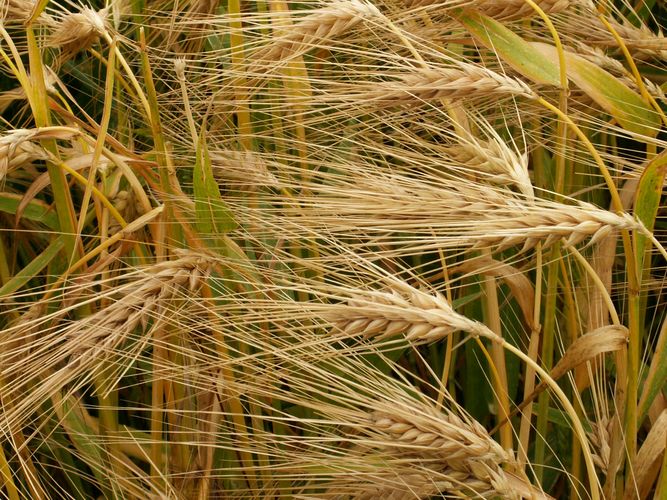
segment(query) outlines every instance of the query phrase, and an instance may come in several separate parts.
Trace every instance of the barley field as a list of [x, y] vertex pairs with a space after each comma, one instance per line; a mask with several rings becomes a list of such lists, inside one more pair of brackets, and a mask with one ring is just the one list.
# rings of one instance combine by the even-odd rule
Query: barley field
[[81, 3], [68, 0], [1, 0], [0, 17], [0, 499], [322, 499], [395, 500], [449, 498], [526, 499], [667, 499], [667, 250], [666, 150], [667, 8], [663, 0], [141, 0]]

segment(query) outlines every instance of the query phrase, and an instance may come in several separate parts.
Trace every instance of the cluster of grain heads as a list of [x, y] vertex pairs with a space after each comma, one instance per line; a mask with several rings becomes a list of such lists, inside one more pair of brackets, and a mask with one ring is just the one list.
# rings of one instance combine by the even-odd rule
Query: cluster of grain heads
[[[424, 474], [431, 471], [432, 477], [423, 478], [422, 485], [427, 491], [416, 496], [420, 498], [435, 494], [447, 494], [466, 497], [492, 498], [496, 496], [515, 499], [524, 498], [548, 498], [530, 485], [526, 479], [520, 479], [511, 472], [519, 469], [512, 453], [505, 451], [480, 424], [468, 417], [462, 417], [450, 411], [422, 413], [412, 412], [407, 414], [387, 411], [371, 414], [369, 429], [374, 431], [370, 436], [374, 446], [397, 458], [408, 458], [424, 467]], [[406, 488], [395, 487], [393, 491], [407, 493]]]
[[[641, 99], [663, 94], [657, 83], [632, 76], [621, 47], [656, 66], [640, 75], [655, 78], [666, 50], [662, 34], [644, 26], [640, 10], [630, 24], [613, 4], [578, 0], [426, 0], [281, 2], [150, 2], [120, 23], [130, 6], [118, 1], [101, 10], [81, 5], [9, 0], [2, 3], [2, 38], [8, 90], [0, 98], [10, 132], [0, 138], [1, 219], [49, 227], [0, 239], [0, 285], [9, 319], [0, 326], [0, 379], [3, 408], [0, 496], [46, 498], [33, 483], [67, 495], [189, 498], [258, 497], [391, 499], [440, 497], [539, 498], [582, 484], [598, 496], [597, 474], [620, 488], [618, 495], [647, 497], [656, 483], [667, 426], [661, 389], [626, 397], [644, 369], [648, 386], [663, 373], [661, 359], [649, 308], [661, 303], [653, 253], [639, 260], [641, 272], [633, 273], [632, 237], [638, 249], [659, 210], [659, 175], [633, 183], [644, 157], [659, 156], [658, 124]], [[588, 281], [590, 277], [614, 324], [582, 336]], [[555, 22], [565, 47], [572, 94], [563, 89], [558, 109], [551, 93], [558, 91], [556, 38], [539, 9]], [[630, 203], [604, 211], [617, 187], [635, 199], [635, 219], [626, 213]], [[604, 83], [619, 83], [619, 100], [582, 73], [605, 67]], [[609, 247], [606, 264], [587, 265], [594, 260], [585, 244]], [[554, 453], [540, 452], [541, 438], [554, 430], [568, 437], [553, 442]], [[617, 166], [606, 193], [591, 172]], [[554, 381], [575, 370], [570, 396]], [[518, 438], [504, 432], [517, 422], [511, 408], [523, 414]], [[611, 235], [624, 231], [623, 263]], [[212, 256], [170, 249], [207, 246]], [[615, 367], [603, 370], [599, 359], [613, 351]], [[490, 346], [489, 358], [478, 365], [471, 355]], [[492, 378], [494, 396], [476, 390]], [[495, 419], [500, 435], [483, 427]], [[578, 383], [588, 377], [591, 395]], [[633, 141], [616, 141], [626, 130]], [[235, 224], [218, 224], [221, 213]], [[31, 466], [30, 455], [45, 461]]]

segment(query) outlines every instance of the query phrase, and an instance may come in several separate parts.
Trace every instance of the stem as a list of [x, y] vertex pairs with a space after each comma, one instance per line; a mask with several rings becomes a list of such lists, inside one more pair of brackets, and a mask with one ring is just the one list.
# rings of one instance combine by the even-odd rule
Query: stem
[[[539, 346], [540, 330], [541, 330], [540, 323], [543, 275], [542, 250], [542, 244], [538, 243], [535, 253], [536, 255], [536, 269], [534, 303], [534, 314], [528, 349], [528, 356], [532, 359], [537, 359]], [[532, 405], [528, 405], [522, 413], [519, 435], [518, 460], [524, 467], [528, 462], [528, 451], [531, 427]], [[524, 394], [531, 394], [535, 386], [535, 371], [527, 364], [526, 369], [524, 387]]]
[[595, 468], [591, 452], [583, 425], [577, 415], [576, 411], [563, 391], [542, 367], [522, 351], [489, 330], [485, 332], [477, 332], [481, 335], [499, 344], [505, 349], [512, 353], [531, 367], [555, 394], [557, 398], [563, 406], [566, 412], [572, 421], [575, 433], [578, 437], [581, 443], [590, 483], [591, 491], [591, 500], [600, 500], [600, 487]]
[[[507, 375], [504, 350], [498, 344], [492, 344], [490, 364], [494, 372], [493, 383], [496, 400], [498, 407], [497, 422], [505, 422], [500, 429], [500, 438], [501, 446], [507, 450], [513, 449], [513, 443], [512, 428], [509, 420], [510, 410], [509, 408], [510, 404], [508, 390]], [[492, 277], [488, 276], [483, 279], [483, 288], [485, 293], [483, 302], [485, 321], [488, 327], [499, 336], [502, 337], [502, 333], [496, 280]], [[490, 256], [490, 252], [486, 251], [485, 254]]]
[[[549, 260], [547, 268], [547, 276], [546, 295], [542, 333], [541, 365], [548, 371], [553, 367], [555, 330], [556, 330], [557, 294], [559, 272], [560, 244], [556, 243], [549, 253]], [[538, 404], [536, 430], [535, 455], [534, 462], [540, 465], [544, 464], [548, 432], [548, 417], [549, 395], [546, 391], [539, 395]], [[543, 467], [539, 466], [535, 468], [538, 481], [542, 482], [543, 472]]]
[[251, 139], [252, 137], [252, 131], [249, 108], [249, 97], [246, 89], [244, 45], [243, 27], [241, 19], [241, 9], [240, 0], [228, 0], [228, 6], [227, 10], [229, 18], [230, 34], [231, 70], [232, 74], [237, 75], [234, 84], [234, 96], [236, 107], [236, 113], [238, 129], [238, 139], [243, 149], [248, 150], [252, 149]]

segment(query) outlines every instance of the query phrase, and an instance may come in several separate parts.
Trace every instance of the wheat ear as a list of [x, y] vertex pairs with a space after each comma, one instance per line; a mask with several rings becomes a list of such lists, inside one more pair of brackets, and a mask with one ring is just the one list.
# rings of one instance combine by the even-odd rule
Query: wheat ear
[[407, 339], [418, 341], [433, 342], [446, 337], [456, 331], [463, 331], [475, 335], [488, 336], [490, 332], [483, 324], [469, 319], [455, 312], [445, 298], [441, 294], [431, 295], [412, 288], [408, 293], [400, 293], [396, 290], [389, 292], [371, 292], [348, 301], [342, 310], [337, 310], [335, 314], [338, 319], [333, 324], [341, 331], [350, 336], [362, 335], [367, 338], [388, 338], [404, 332]]
[[505, 76], [481, 67], [466, 64], [455, 68], [437, 68], [419, 69], [401, 77], [396, 81], [382, 83], [375, 86], [374, 91], [370, 92], [367, 98], [387, 105], [400, 104], [418, 101], [427, 101], [439, 99], [460, 99], [486, 97], [497, 95], [513, 95], [533, 99], [537, 96], [525, 83], [517, 79]]
[[288, 33], [276, 39], [270, 46], [260, 50], [253, 55], [251, 59], [259, 59], [265, 61], [278, 61], [283, 60], [301, 51], [310, 49], [326, 40], [333, 38], [347, 31], [365, 19], [382, 16], [379, 11], [372, 3], [359, 0], [343, 0], [333, 2], [324, 7], [314, 10], [289, 29]]
[[485, 225], [483, 231], [473, 231], [469, 232], [470, 238], [478, 240], [473, 247], [481, 248], [496, 244], [498, 249], [502, 249], [519, 244], [523, 244], [522, 251], [532, 248], [540, 241], [546, 247], [564, 238], [567, 245], [576, 245], [590, 237], [589, 245], [599, 241], [615, 230], [631, 230], [640, 228], [639, 224], [630, 214], [615, 214], [611, 212], [598, 209], [592, 206], [583, 205], [581, 208], [569, 210], [565, 207], [561, 210], [548, 210], [532, 209], [524, 215], [505, 219], [498, 224]]
[[[170, 300], [184, 294], [195, 295], [211, 270], [212, 262], [208, 257], [182, 252], [181, 258], [156, 264], [137, 273], [132, 280], [107, 294], [109, 298], [116, 296], [116, 300], [107, 307], [84, 319], [69, 323], [65, 327], [46, 329], [40, 316], [43, 304], [38, 303], [25, 313], [15, 326], [4, 331], [2, 344], [14, 346], [1, 352], [0, 361], [0, 375], [13, 382], [5, 386], [5, 397], [15, 400], [14, 410], [26, 412], [36, 404], [36, 400], [44, 401], [61, 388], [76, 379], [85, 384], [84, 374], [88, 377], [102, 366], [100, 359], [114, 355], [137, 327], [146, 330], [151, 321], [160, 322], [165, 316]], [[74, 308], [77, 304], [62, 309], [54, 318]], [[121, 350], [123, 356], [132, 358], [133, 352]], [[30, 382], [40, 378], [41, 383], [33, 387]], [[139, 342], [135, 349], [142, 350], [145, 342]], [[38, 335], [34, 328], [35, 324], [41, 324]], [[109, 387], [113, 387], [114, 381], [108, 380]], [[12, 416], [20, 419], [20, 412]], [[32, 386], [28, 391], [26, 384]]]
[[487, 141], [479, 140], [471, 136], [466, 140], [462, 139], [459, 144], [447, 148], [446, 153], [456, 164], [466, 166], [473, 172], [484, 172], [491, 174], [484, 179], [497, 184], [514, 186], [529, 199], [534, 198], [534, 192], [528, 171], [527, 158], [524, 156], [520, 156], [511, 149], [499, 138], [493, 138]]
[[[535, 10], [527, 3], [523, 0], [474, 0], [462, 3], [453, 3], [452, 7], [463, 7], [475, 9], [488, 16], [504, 20], [513, 20], [531, 17], [537, 14]], [[535, 2], [546, 14], [555, 14], [568, 8], [570, 4], [570, 0], [535, 0]], [[448, 5], [452, 2], [445, 2], [442, 0], [406, 0], [408, 7], [423, 7], [433, 5]]]
[[48, 39], [48, 44], [53, 47], [59, 47], [62, 51], [61, 58], [61, 62], [65, 59], [80, 51], [85, 50], [92, 45], [101, 37], [107, 33], [107, 16], [110, 10], [106, 8], [97, 11], [89, 7], [82, 7], [79, 12], [71, 13], [67, 13], [57, 20], [53, 28], [53, 32]]
[[543, 368], [521, 350], [508, 343], [501, 337], [482, 324], [471, 320], [455, 312], [446, 300], [438, 294], [432, 295], [419, 291], [399, 280], [391, 279], [391, 285], [401, 293], [367, 292], [363, 298], [355, 298], [346, 304], [337, 305], [328, 316], [337, 331], [352, 335], [363, 335], [367, 337], [386, 337], [404, 332], [408, 340], [433, 342], [439, 340], [457, 330], [464, 331], [474, 336], [484, 337], [498, 344], [518, 357], [536, 371], [558, 398], [569, 416], [585, 457], [587, 473], [591, 482], [591, 497], [595, 500], [600, 498], [599, 483], [585, 430], [572, 404], [564, 392]]
[[361, 432], [368, 438], [360, 440], [360, 447], [374, 455], [378, 453], [392, 464], [396, 463], [396, 470], [391, 467], [367, 483], [362, 479], [358, 484], [358, 490], [354, 498], [377, 499], [427, 498], [433, 495], [451, 495], [463, 497], [491, 498], [497, 496], [514, 499], [527, 498], [547, 498], [544, 494], [532, 487], [528, 481], [514, 476], [511, 472], [517, 465], [513, 454], [504, 450], [477, 421], [447, 409], [439, 411], [416, 400], [402, 402], [398, 399], [395, 404], [368, 414], [367, 421]]

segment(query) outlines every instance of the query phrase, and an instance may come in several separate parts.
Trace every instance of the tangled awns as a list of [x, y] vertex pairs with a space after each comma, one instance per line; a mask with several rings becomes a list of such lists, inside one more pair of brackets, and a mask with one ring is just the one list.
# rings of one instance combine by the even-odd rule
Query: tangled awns
[[667, 237], [665, 101], [667, 40], [662, 32], [667, 6], [656, 0], [103, 0], [0, 0], [0, 499], [432, 499], [437, 498], [582, 499], [667, 499], [667, 311], [665, 296]]

